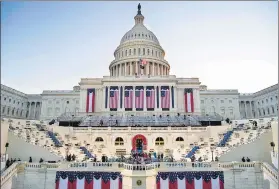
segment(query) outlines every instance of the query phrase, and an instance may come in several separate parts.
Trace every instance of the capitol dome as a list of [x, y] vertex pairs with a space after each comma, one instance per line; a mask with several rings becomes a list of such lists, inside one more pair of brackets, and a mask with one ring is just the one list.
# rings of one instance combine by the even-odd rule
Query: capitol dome
[[[154, 34], [154, 33], [147, 29], [143, 24], [143, 22], [140, 22], [137, 23], [137, 17], [140, 17], [138, 14], [135, 18], [136, 22], [135, 26], [124, 35], [121, 40], [120, 44], [122, 44], [126, 42], [129, 42], [139, 40], [145, 40], [156, 43], [159, 45], [159, 42], [157, 38]], [[143, 21], [144, 17], [142, 15], [142, 21]]]
[[[169, 66], [168, 62], [164, 59], [165, 53], [158, 40], [154, 33], [147, 29], [144, 25], [144, 17], [141, 12], [141, 6], [139, 3], [137, 14], [134, 18], [135, 24], [132, 29], [125, 33], [121, 40], [119, 45], [114, 52], [115, 59], [111, 62], [109, 68], [110, 72], [110, 76], [117, 77], [125, 76], [142, 75], [156, 76], [169, 75], [170, 66]], [[141, 69], [140, 63], [140, 59], [146, 62], [144, 69]]]

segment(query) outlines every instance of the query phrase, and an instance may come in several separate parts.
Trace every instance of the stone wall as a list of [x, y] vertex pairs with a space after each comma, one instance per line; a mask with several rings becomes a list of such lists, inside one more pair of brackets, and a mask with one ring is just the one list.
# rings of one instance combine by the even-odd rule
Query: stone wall
[[[249, 168], [246, 167], [242, 169], [237, 169], [224, 171], [225, 189], [267, 189], [264, 186], [263, 174], [259, 167]], [[16, 179], [13, 179], [13, 185], [12, 189], [51, 189], [55, 188], [55, 172], [57, 171], [52, 170], [45, 172], [45, 169], [37, 169], [35, 170], [25, 170], [25, 172], [19, 173]]]
[[253, 161], [258, 161], [269, 162], [267, 163], [271, 164], [270, 150], [271, 148], [269, 143], [272, 138], [272, 134], [271, 132], [267, 132], [267, 133], [262, 134], [260, 138], [254, 141], [249, 144], [245, 144], [233, 149], [220, 157], [219, 160], [224, 162], [237, 161], [241, 161], [242, 156], [243, 157], [248, 157]]
[[9, 148], [7, 149], [7, 153], [8, 153], [10, 158], [19, 158], [23, 161], [29, 161], [29, 158], [31, 155], [33, 162], [39, 162], [40, 158], [42, 158], [46, 161], [55, 161], [62, 160], [62, 158], [49, 152], [47, 149], [45, 149], [42, 147], [30, 144], [19, 138], [11, 133], [9, 133], [8, 136]]

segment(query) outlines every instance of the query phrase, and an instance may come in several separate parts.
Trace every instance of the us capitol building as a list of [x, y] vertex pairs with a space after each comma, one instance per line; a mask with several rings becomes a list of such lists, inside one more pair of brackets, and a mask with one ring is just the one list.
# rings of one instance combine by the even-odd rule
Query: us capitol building
[[141, 7], [138, 7], [137, 15], [134, 17], [135, 23], [132, 29], [125, 33], [121, 40], [119, 45], [114, 52], [114, 59], [109, 65], [109, 69], [110, 75], [102, 78], [81, 78], [80, 82], [70, 90], [45, 90], [40, 94], [26, 94], [1, 84], [1, 115], [5, 117], [16, 118], [48, 120], [54, 119], [66, 113], [70, 113], [74, 115], [83, 114], [101, 114], [105, 113], [124, 114], [161, 114], [178, 113], [192, 115], [218, 115], [225, 119], [247, 119], [276, 116], [278, 113], [278, 84], [269, 87], [257, 92], [249, 94], [242, 94], [236, 89], [207, 89], [207, 85], [202, 85], [198, 78], [178, 78], [174, 75], [170, 75], [170, 64], [165, 58], [165, 51], [161, 46], [157, 37], [149, 30], [144, 25], [144, 17], [141, 12]]

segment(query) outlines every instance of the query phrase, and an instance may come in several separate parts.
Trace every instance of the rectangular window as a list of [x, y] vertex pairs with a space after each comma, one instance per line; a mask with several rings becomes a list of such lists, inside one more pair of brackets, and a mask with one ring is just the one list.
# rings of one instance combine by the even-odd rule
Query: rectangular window
[[221, 100], [221, 103], [224, 103], [224, 100]]

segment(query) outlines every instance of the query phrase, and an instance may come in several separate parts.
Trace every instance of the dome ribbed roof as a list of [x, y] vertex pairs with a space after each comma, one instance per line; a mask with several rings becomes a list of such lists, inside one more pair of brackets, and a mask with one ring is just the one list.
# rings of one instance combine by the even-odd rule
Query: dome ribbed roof
[[137, 40], [146, 40], [159, 44], [159, 42], [157, 38], [154, 34], [154, 33], [149, 30], [142, 24], [137, 24], [123, 36], [120, 43], [121, 44], [125, 42], [129, 42]]
[[154, 33], [149, 30], [145, 27], [143, 23], [144, 17], [141, 13], [141, 8], [140, 3], [138, 7], [138, 12], [136, 16], [134, 17], [135, 21], [135, 26], [124, 35], [121, 40], [120, 44], [124, 43], [126, 42], [147, 40], [148, 41], [153, 42], [159, 45], [159, 42], [157, 38], [154, 34]]

